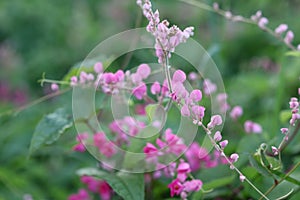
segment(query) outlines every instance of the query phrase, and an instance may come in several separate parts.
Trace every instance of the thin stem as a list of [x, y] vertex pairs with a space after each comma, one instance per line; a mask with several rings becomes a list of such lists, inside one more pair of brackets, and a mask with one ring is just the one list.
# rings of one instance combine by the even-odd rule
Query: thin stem
[[70, 82], [66, 81], [61, 81], [49, 79], [44, 78], [37, 81], [41, 83], [41, 85], [42, 87], [44, 83], [56, 83], [62, 85], [70, 85]]
[[[169, 65], [168, 53], [166, 52], [165, 51], [164, 58], [165, 56], [164, 63], [164, 67], [163, 65], [165, 75], [167, 82], [170, 94], [172, 94], [173, 93], [172, 84]], [[163, 109], [167, 112], [171, 108], [172, 98], [170, 98], [165, 108]]]
[[16, 115], [20, 113], [22, 111], [40, 103], [47, 100], [65, 93], [69, 91], [72, 88], [67, 88], [67, 89], [59, 91], [52, 93], [51, 93], [36, 100], [31, 102], [16, 109], [10, 110], [0, 114], [0, 117], [4, 115], [8, 115], [14, 113]]
[[[241, 171], [237, 168], [236, 167], [226, 155], [224, 152], [211, 136], [211, 134], [209, 133], [211, 133], [209, 129], [202, 124], [201, 125], [201, 126], [207, 134], [209, 138], [215, 149], [221, 153], [221, 155], [223, 155], [226, 160], [230, 165], [239, 175], [243, 175], [244, 176]], [[253, 183], [246, 177], [245, 176], [245, 181], [254, 189], [264, 198], [267, 200], [269, 200]]]
[[82, 122], [81, 123], [87, 124], [86, 125], [93, 133], [95, 133], [98, 131], [90, 124], [89, 119], [77, 119], [76, 122], [78, 123]]
[[280, 145], [278, 149], [280, 152], [284, 150], [287, 146], [293, 139], [297, 134], [299, 132], [300, 128], [300, 121], [299, 121], [296, 127], [293, 132], [289, 137], [287, 141], [284, 139], [282, 143]]
[[[235, 17], [238, 17], [236, 16], [228, 17], [227, 15], [228, 11], [223, 10], [219, 8], [218, 9], [214, 9], [212, 6], [208, 5], [207, 4], [192, 0], [179, 0], [179, 1], [195, 6], [204, 10], [205, 10], [216, 13], [224, 17], [225, 18], [235, 22], [242, 22], [244, 23], [257, 25], [257, 22], [254, 21], [248, 18], [242, 17], [243, 16], [237, 16], [240, 18], [236, 19]], [[292, 44], [288, 43], [286, 43], [282, 37], [274, 32], [273, 30], [267, 27], [264, 27], [262, 30], [266, 31], [268, 33], [279, 40], [279, 41], [283, 43], [289, 48], [294, 51], [297, 50]]]
[[[275, 188], [277, 186], [283, 181], [290, 175], [300, 166], [300, 162], [298, 162], [286, 175], [277, 182], [272, 185], [265, 193], [265, 195], [267, 195], [271, 193]], [[263, 198], [258, 199], [260, 200]]]

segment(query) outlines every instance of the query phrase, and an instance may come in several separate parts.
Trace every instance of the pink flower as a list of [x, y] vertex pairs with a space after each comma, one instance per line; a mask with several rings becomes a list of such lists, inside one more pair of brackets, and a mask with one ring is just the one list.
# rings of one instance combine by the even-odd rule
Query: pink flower
[[83, 152], [86, 150], [84, 144], [85, 141], [88, 137], [88, 133], [81, 133], [83, 134], [78, 134], [76, 137], [76, 141], [79, 143], [77, 144], [72, 148], [74, 151]]
[[87, 185], [88, 189], [92, 192], [98, 192], [99, 185], [99, 181], [96, 179], [90, 176], [82, 176], [81, 178], [81, 182]]
[[190, 166], [187, 162], [184, 162], [180, 163], [177, 169], [177, 172], [180, 173], [187, 173], [191, 172], [191, 170]]
[[97, 133], [93, 136], [94, 144], [97, 148], [98, 147], [100, 153], [101, 153], [108, 158], [116, 154], [116, 150], [113, 143], [107, 140], [105, 135], [104, 132], [100, 132], [98, 133]]
[[151, 93], [154, 95], [159, 94], [161, 89], [160, 83], [156, 81], [152, 84], [151, 89]]
[[174, 82], [178, 82], [183, 83], [186, 79], [186, 74], [181, 70], [176, 70], [173, 75], [172, 81]]
[[235, 106], [230, 113], [230, 117], [234, 120], [238, 119], [243, 113], [243, 111], [242, 107], [238, 106]]
[[282, 128], [279, 130], [283, 133], [281, 134], [287, 134], [289, 130], [288, 128]]
[[167, 144], [167, 152], [172, 153], [176, 155], [179, 155], [185, 151], [186, 147], [186, 146], [187, 145], [183, 144], [182, 139], [177, 136], [178, 135], [173, 134], [171, 129], [168, 128], [165, 132], [165, 140]]
[[184, 187], [180, 182], [178, 179], [176, 179], [172, 181], [168, 186], [168, 188], [170, 188], [171, 197], [175, 196], [173, 195], [178, 195], [183, 191]]
[[194, 141], [185, 153], [185, 156], [187, 159], [190, 165], [191, 171], [195, 171], [199, 169], [201, 164], [201, 162], [206, 161], [210, 158], [209, 157], [207, 150], [204, 148], [199, 146], [199, 144], [195, 142]]
[[186, 181], [184, 184], [184, 190], [187, 192], [199, 191], [202, 187], [203, 184], [201, 180], [195, 179], [196, 180]]
[[158, 138], [156, 139], [156, 143], [160, 148], [164, 148], [167, 144]]
[[99, 181], [99, 187], [98, 191], [102, 200], [110, 200], [112, 195], [112, 190], [108, 183], [104, 181]]
[[188, 105], [187, 106], [186, 104], [182, 106], [181, 111], [181, 115], [187, 117], [191, 116], [190, 115], [190, 111]]
[[139, 100], [143, 99], [143, 98], [147, 93], [147, 88], [145, 84], [146, 83], [141, 83], [141, 84], [133, 89], [133, 95]]
[[289, 103], [291, 109], [298, 109], [299, 105], [298, 99], [294, 97], [292, 98], [291, 99]]
[[294, 37], [294, 33], [293, 32], [289, 30], [286, 34], [285, 39], [284, 37], [284, 42], [287, 44], [289, 44], [293, 41]]
[[198, 76], [197, 73], [193, 72], [191, 72], [190, 74], [189, 72], [188, 79], [192, 81], [197, 80]]
[[281, 24], [275, 29], [275, 33], [278, 35], [280, 35], [286, 31], [287, 31], [288, 27], [288, 25], [286, 24]]
[[211, 120], [207, 126], [207, 128], [211, 129], [214, 128], [214, 127], [222, 124], [222, 117], [219, 115], [213, 115], [211, 118]]
[[143, 150], [145, 154], [147, 154], [156, 153], [158, 150], [154, 145], [148, 142], [144, 148]]
[[224, 140], [219, 143], [222, 149], [224, 149], [228, 144], [228, 140]]
[[209, 79], [204, 79], [203, 86], [203, 88], [204, 94], [208, 96], [214, 93], [217, 89], [217, 88], [216, 84], [212, 83]]
[[201, 101], [202, 97], [202, 92], [200, 90], [196, 89], [197, 90], [193, 90], [190, 94], [190, 98], [195, 102], [197, 102]]
[[78, 82], [78, 78], [76, 76], [72, 76], [70, 79], [70, 85], [72, 86], [76, 86]]
[[145, 109], [146, 105], [138, 104], [135, 106], [135, 113], [139, 115], [146, 115], [146, 110]]
[[222, 140], [222, 136], [220, 132], [221, 131], [217, 131], [214, 135], [214, 140], [217, 142]]
[[290, 121], [290, 125], [295, 126], [296, 121], [299, 119], [300, 119], [300, 114], [298, 113], [293, 113], [291, 118]]
[[279, 154], [279, 150], [274, 146], [271, 147], [273, 153], [275, 156]]
[[220, 106], [220, 110], [221, 112], [225, 112], [230, 109], [230, 106], [227, 102], [228, 95], [225, 93], [221, 93], [217, 95], [217, 100]]
[[257, 134], [262, 132], [262, 127], [258, 124], [248, 120], [249, 121], [246, 121], [244, 125], [244, 130], [245, 128], [246, 133], [257, 133]]
[[94, 67], [94, 71], [98, 74], [102, 73], [103, 71], [103, 66], [101, 62], [96, 62], [98, 63], [95, 63]]
[[106, 84], [113, 84], [117, 82], [118, 80], [119, 79], [115, 76], [116, 75], [110, 72], [108, 73], [104, 73], [102, 76], [103, 79]]
[[269, 22], [267, 18], [263, 17], [261, 18], [260, 18], [258, 22], [258, 26], [262, 29], [265, 29], [267, 24], [269, 23], [267, 22]]
[[243, 175], [239, 175], [241, 176], [239, 177], [241, 182], [245, 182], [243, 181], [247, 178]]
[[165, 135], [165, 139], [168, 144], [174, 144], [178, 142], [179, 141], [179, 137], [178, 137], [174, 134], [173, 134], [171, 129], [169, 127], [167, 130], [166, 128]]
[[58, 84], [54, 83], [52, 83], [51, 86], [51, 90], [55, 92], [59, 90], [59, 88]]
[[235, 153], [233, 155], [232, 153], [230, 157], [231, 161], [232, 162], [237, 162], [237, 161], [239, 157], [239, 155]]
[[83, 189], [80, 189], [78, 193], [77, 194], [73, 194], [68, 197], [68, 200], [90, 200], [90, 199], [89, 195], [87, 191]]
[[122, 70], [118, 70], [115, 74], [115, 76], [117, 80], [117, 82], [123, 81], [125, 77], [125, 75], [123, 71]]
[[104, 132], [101, 132], [94, 134], [93, 138], [94, 142], [94, 145], [100, 148], [105, 142], [106, 144], [106, 137]]
[[203, 106], [195, 105], [193, 106], [192, 107], [192, 113], [194, 114], [195, 118], [201, 120], [204, 116], [205, 108]]
[[117, 150], [115, 148], [113, 143], [109, 141], [106, 142], [106, 144], [105, 142], [101, 148], [99, 148], [99, 150], [102, 154], [108, 158], [109, 158], [116, 154], [117, 152]]
[[143, 64], [139, 65], [139, 66], [137, 70], [137, 74], [139, 75], [144, 79], [145, 79], [150, 75], [151, 71], [151, 69], [148, 64]]

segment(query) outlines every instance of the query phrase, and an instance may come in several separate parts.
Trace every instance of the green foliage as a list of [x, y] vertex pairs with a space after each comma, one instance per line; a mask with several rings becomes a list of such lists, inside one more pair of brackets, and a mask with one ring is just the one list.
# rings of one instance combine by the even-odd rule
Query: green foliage
[[29, 152], [31, 154], [45, 144], [49, 145], [58, 140], [61, 135], [69, 128], [73, 125], [73, 122], [70, 114], [67, 113], [65, 109], [61, 108], [59, 108], [54, 112], [45, 116], [41, 120], [38, 124], [34, 132], [31, 142]]

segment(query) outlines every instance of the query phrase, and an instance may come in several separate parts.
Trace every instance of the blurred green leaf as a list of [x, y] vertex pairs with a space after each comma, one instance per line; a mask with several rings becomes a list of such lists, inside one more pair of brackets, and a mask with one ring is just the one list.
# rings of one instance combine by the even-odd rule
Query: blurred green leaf
[[73, 125], [73, 122], [71, 116], [65, 111], [67, 110], [63, 108], [59, 108], [54, 112], [43, 117], [37, 125], [32, 138], [29, 151], [29, 155], [31, 154], [43, 145], [46, 144], [51, 144], [57, 140], [58, 140], [61, 135], [69, 128]]
[[280, 113], [280, 119], [281, 123], [285, 123], [288, 122], [292, 115], [291, 110], [282, 110]]
[[84, 175], [93, 176], [106, 181], [113, 189], [113, 190], [126, 200], [139, 200], [144, 199], [144, 174], [133, 174], [122, 172], [120, 172], [117, 174], [110, 173], [93, 168], [85, 168], [80, 170], [79, 171], [78, 169], [77, 174], [81, 176]]
[[233, 182], [233, 181], [235, 177], [234, 176], [230, 176], [228, 177], [220, 178], [216, 180], [211, 181], [207, 183], [204, 183], [203, 185], [203, 189], [206, 190], [214, 189], [220, 187], [225, 186]]
[[300, 57], [300, 51], [289, 51], [284, 54], [287, 56]]

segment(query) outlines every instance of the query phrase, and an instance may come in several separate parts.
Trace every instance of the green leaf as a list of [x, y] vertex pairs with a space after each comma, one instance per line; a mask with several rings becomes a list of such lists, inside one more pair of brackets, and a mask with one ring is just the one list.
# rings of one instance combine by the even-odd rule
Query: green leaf
[[84, 175], [93, 176], [104, 180], [111, 186], [114, 191], [126, 200], [140, 200], [144, 199], [144, 174], [133, 174], [122, 172], [120, 172], [116, 174], [110, 173], [93, 168], [85, 168], [77, 171], [77, 174], [81, 176]]
[[300, 51], [289, 51], [284, 54], [287, 56], [300, 57]]
[[31, 154], [43, 145], [46, 144], [51, 144], [57, 140], [58, 140], [61, 135], [69, 128], [72, 126], [73, 122], [71, 117], [66, 111], [64, 108], [59, 108], [52, 113], [47, 115], [41, 119], [37, 126], [36, 125], [35, 131], [32, 138], [29, 151], [29, 155]]
[[235, 178], [234, 176], [230, 176], [228, 177], [220, 178], [216, 180], [211, 181], [207, 183], [204, 183], [203, 185], [203, 189], [206, 190], [214, 189], [220, 187], [225, 186], [231, 183], [232, 183]]

